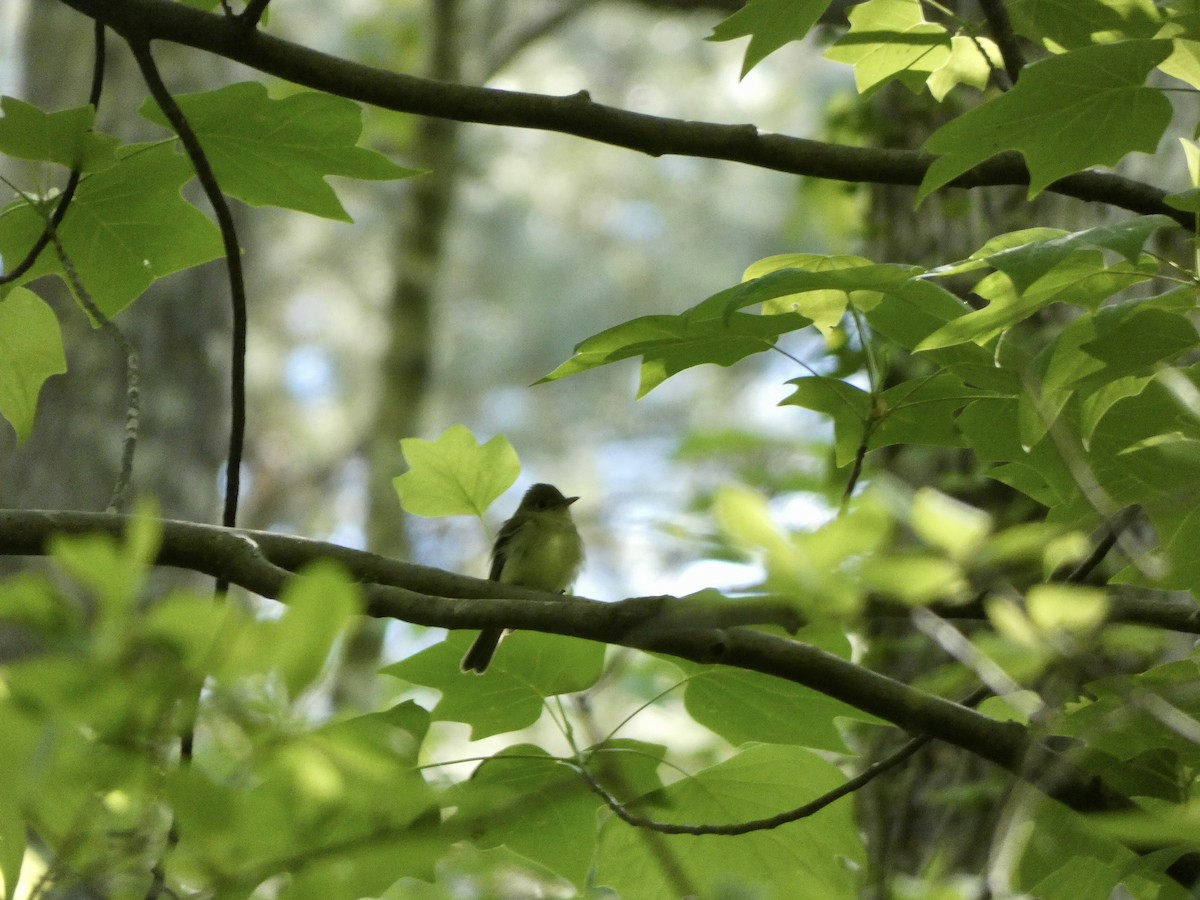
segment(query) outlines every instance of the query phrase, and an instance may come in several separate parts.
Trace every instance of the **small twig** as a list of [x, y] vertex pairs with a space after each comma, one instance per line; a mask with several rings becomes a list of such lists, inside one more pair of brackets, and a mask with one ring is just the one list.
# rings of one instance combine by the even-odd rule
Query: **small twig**
[[662, 822], [644, 817], [632, 812], [601, 785], [587, 767], [584, 760], [574, 766], [591, 788], [620, 819], [630, 825], [664, 834], [717, 835], [733, 836], [773, 829], [810, 816], [844, 796], [854, 792], [885, 772], [905, 761], [934, 738], [924, 735], [913, 738], [892, 754], [868, 767], [861, 773], [838, 787], [799, 807], [769, 817], [724, 825], [692, 825]]
[[[64, 247], [52, 216], [44, 216], [45, 226], [43, 234], [53, 245], [61, 265], [69, 290], [76, 301], [112, 340], [124, 358], [126, 371], [126, 411], [125, 434], [120, 466], [106, 512], [115, 513], [124, 511], [129, 487], [131, 483], [134, 458], [139, 433], [140, 415], [140, 375], [139, 356], [132, 343], [116, 325], [97, 305], [85, 286], [71, 258]], [[42, 212], [33, 199], [0, 175], [0, 180], [7, 184], [26, 201], [35, 212]]]
[[1113, 518], [1094, 548], [1087, 558], [1080, 562], [1062, 581], [1069, 583], [1080, 583], [1094, 571], [1118, 542], [1120, 534], [1127, 528], [1137, 515], [1137, 507], [1130, 507]]
[[140, 427], [140, 374], [139, 355], [132, 343], [116, 325], [96, 304], [85, 288], [72, 260], [68, 255], [52, 222], [48, 221], [47, 228], [75, 298], [113, 341], [125, 359], [126, 411], [121, 461], [117, 477], [106, 512], [124, 512], [132, 477], [134, 460]]
[[863, 465], [867, 451], [868, 440], [870, 432], [865, 429], [863, 438], [856, 452], [854, 462], [840, 501], [839, 516], [843, 515], [847, 512], [852, 495], [863, 469]]
[[241, 14], [236, 17], [243, 24], [249, 28], [256, 28], [260, 22], [271, 0], [249, 0]]

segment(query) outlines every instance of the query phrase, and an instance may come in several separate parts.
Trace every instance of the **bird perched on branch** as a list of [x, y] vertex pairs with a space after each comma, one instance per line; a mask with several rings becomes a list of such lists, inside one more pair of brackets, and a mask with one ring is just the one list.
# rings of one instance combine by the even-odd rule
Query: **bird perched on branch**
[[[572, 585], [583, 563], [584, 553], [583, 545], [570, 513], [570, 507], [579, 497], [565, 497], [554, 485], [539, 483], [528, 489], [513, 516], [503, 524], [493, 547], [490, 580], [551, 592], [563, 593]], [[482, 674], [487, 669], [503, 633], [502, 628], [489, 628], [482, 631], [462, 660], [461, 669]]]

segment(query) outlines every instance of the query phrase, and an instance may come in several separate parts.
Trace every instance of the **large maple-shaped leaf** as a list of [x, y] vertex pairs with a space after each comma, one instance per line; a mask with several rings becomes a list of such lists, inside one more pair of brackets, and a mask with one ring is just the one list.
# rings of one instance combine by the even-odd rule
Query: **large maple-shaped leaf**
[[716, 26], [708, 39], [714, 41], [727, 41], [746, 36], [750, 37], [741, 72], [743, 77], [760, 61], [786, 43], [802, 39], [829, 5], [832, 0], [750, 0], [744, 7]]
[[[401, 167], [376, 152], [356, 145], [362, 131], [361, 108], [350, 100], [319, 92], [303, 92], [280, 99], [270, 99], [263, 84], [247, 81], [209, 92], [185, 95], [176, 98], [202, 144], [223, 191], [253, 206], [273, 205], [345, 221], [352, 220], [324, 177], [336, 175], [372, 181], [410, 177], [418, 172]], [[160, 125], [167, 125], [158, 107], [148, 100], [141, 110], [142, 115]]]
[[944, 125], [925, 142], [925, 149], [942, 155], [928, 169], [919, 191], [920, 200], [973, 167], [1008, 149], [1022, 152], [1030, 171], [1030, 198], [1058, 179], [1093, 165], [1113, 165], [1132, 151], [1153, 152], [1172, 115], [1171, 105], [1161, 91], [1143, 86], [1148, 73], [1171, 53], [1170, 41], [1137, 40], [1081, 48], [1027, 67], [1014, 89]]
[[[69, 212], [58, 231], [63, 246], [97, 307], [110, 318], [132, 302], [157, 278], [218, 258], [222, 251], [219, 232], [206, 216], [183, 199], [179, 190], [193, 175], [187, 160], [165, 145], [131, 145], [118, 152], [119, 163], [83, 179]], [[0, 258], [19, 261], [45, 228], [43, 216], [24, 202], [12, 205], [0, 215]], [[22, 282], [47, 274], [64, 274], [56, 253], [46, 249]]]

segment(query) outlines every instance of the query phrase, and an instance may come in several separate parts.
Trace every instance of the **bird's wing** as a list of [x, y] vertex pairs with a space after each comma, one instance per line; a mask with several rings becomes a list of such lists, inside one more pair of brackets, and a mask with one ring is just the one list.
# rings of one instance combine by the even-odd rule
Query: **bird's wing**
[[488, 580], [500, 581], [507, 558], [507, 552], [509, 544], [521, 527], [521, 523], [517, 522], [514, 517], [504, 523], [499, 532], [492, 551], [492, 564]]

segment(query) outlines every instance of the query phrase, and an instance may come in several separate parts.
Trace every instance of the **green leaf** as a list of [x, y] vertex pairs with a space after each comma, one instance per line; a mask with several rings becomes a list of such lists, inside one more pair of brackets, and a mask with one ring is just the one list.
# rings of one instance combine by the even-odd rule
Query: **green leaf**
[[[829, 340], [840, 323], [851, 300], [851, 292], [839, 289], [809, 291], [776, 297], [763, 303], [762, 311], [766, 314], [796, 312], [811, 320], [815, 327]], [[780, 269], [791, 268], [812, 272], [822, 272], [873, 265], [867, 258], [855, 256], [831, 256], [793, 253], [773, 256], [757, 261], [743, 272], [743, 281], [750, 281]], [[870, 296], [878, 296], [873, 292], [864, 292]]]
[[1014, 31], [1059, 53], [1063, 49], [1073, 49], [1124, 38], [1148, 38], [1157, 34], [1162, 22], [1162, 15], [1151, 0], [1034, 0], [1016, 0], [1008, 5]]
[[876, 404], [878, 421], [870, 436], [869, 449], [899, 444], [916, 444], [936, 446], [962, 446], [963, 440], [956, 424], [957, 413], [972, 401], [990, 397], [1005, 396], [994, 391], [967, 386], [956, 376], [943, 371], [939, 374], [910, 380], [894, 386], [883, 392]]
[[1161, 91], [1143, 86], [1147, 75], [1171, 50], [1170, 41], [1138, 40], [1083, 48], [1029, 65], [1013, 89], [945, 124], [926, 141], [924, 149], [940, 155], [928, 169], [918, 192], [919, 201], [973, 167], [1008, 149], [1022, 152], [1030, 171], [1029, 197], [1033, 197], [1056, 180], [1095, 165], [1114, 165], [1132, 151], [1153, 152], [1172, 115], [1171, 105]]
[[399, 442], [410, 470], [392, 480], [404, 509], [411, 514], [432, 517], [455, 515], [480, 515], [517, 480], [521, 467], [516, 452], [503, 435], [497, 435], [481, 446], [466, 426], [455, 424], [434, 441], [406, 437]]
[[66, 363], [58, 321], [52, 309], [33, 293], [23, 288], [14, 288], [0, 302], [0, 414], [11, 423], [17, 434], [18, 442], [23, 443], [32, 431], [39, 393], [48, 377], [66, 372]]
[[[1170, 57], [1159, 66], [1160, 70], [1166, 74], [1177, 78], [1195, 88], [1200, 88], [1200, 41], [1176, 36], [1173, 42], [1174, 49]], [[1165, 30], [1159, 36], [1168, 36]]]
[[975, 293], [990, 301], [988, 305], [947, 323], [919, 344], [917, 351], [940, 350], [970, 341], [980, 345], [986, 344], [1008, 329], [1055, 303], [1068, 303], [1093, 307], [1131, 286], [1152, 279], [1158, 264], [1148, 258], [1144, 264], [1121, 263], [1106, 267], [1100, 250], [1076, 250], [1022, 291], [1006, 272], [996, 271], [975, 284]]
[[742, 78], [764, 58], [787, 43], [800, 40], [805, 36], [830, 4], [831, 0], [750, 0], [744, 7], [716, 26], [708, 39], [712, 41], [727, 41], [746, 36], [750, 37], [741, 72]]
[[1129, 703], [1130, 696], [1156, 697], [1174, 707], [1178, 714], [1194, 718], [1200, 713], [1200, 671], [1195, 660], [1187, 659], [1161, 665], [1137, 674], [1112, 676], [1090, 682], [1084, 699], [1070, 705], [1056, 727], [1058, 733], [1086, 740], [1089, 746], [1109, 754], [1120, 760], [1128, 760], [1149, 751], [1169, 749], [1179, 754], [1181, 759], [1193, 766], [1200, 763], [1200, 751], [1194, 743], [1144, 707]]
[[942, 26], [926, 21], [920, 0], [868, 0], [852, 7], [848, 15], [852, 28], [825, 53], [828, 59], [854, 65], [856, 85], [860, 94], [866, 96], [893, 78], [897, 78], [913, 91], [919, 91], [930, 75], [946, 64], [951, 54], [951, 37]]
[[994, 69], [1003, 69], [1003, 62], [998, 48], [992, 40], [984, 37], [971, 37], [964, 35], [956, 35], [951, 38], [951, 54], [942, 66], [930, 74], [927, 84], [933, 97], [940, 102], [959, 84], [966, 84], [979, 90], [985, 90]]
[[1146, 243], [1153, 234], [1163, 228], [1178, 229], [1178, 223], [1166, 216], [1157, 214], [1136, 217], [1112, 224], [1030, 241], [988, 255], [987, 260], [993, 267], [1008, 274], [1022, 292], [1082, 250], [1099, 249], [1115, 251], [1129, 264], [1137, 264]]
[[1132, 312], [1119, 326], [1107, 330], [1082, 346], [1083, 352], [1104, 364], [1105, 380], [1153, 371], [1158, 365], [1194, 349], [1200, 337], [1192, 320], [1187, 316], [1151, 308]]
[[902, 553], [874, 556], [862, 560], [858, 567], [859, 578], [864, 588], [878, 596], [890, 597], [900, 602], [914, 606], [927, 604], [940, 600], [960, 598], [964, 601], [970, 597], [969, 587], [959, 565], [934, 553], [914, 550]]
[[[356, 145], [362, 131], [361, 108], [353, 101], [320, 92], [301, 92], [279, 99], [271, 99], [261, 82], [241, 82], [210, 92], [183, 95], [175, 97], [203, 146], [223, 192], [254, 206], [274, 205], [343, 221], [352, 221], [325, 178], [332, 175], [371, 180], [386, 180], [410, 177], [419, 172], [398, 166], [377, 152]], [[168, 128], [164, 116], [152, 100], [147, 100], [139, 112], [150, 121]]]
[[[858, 877], [845, 862], [861, 865], [866, 856], [849, 804], [835, 803], [811, 817], [779, 827], [731, 838], [727, 836], [660, 835], [657, 841], [687, 875], [698, 897], [753, 896], [752, 891], [771, 891], [785, 884], [787, 897], [853, 897], [858, 893]], [[729, 824], [778, 814], [808, 802], [844, 783], [844, 777], [836, 768], [806, 750], [783, 745], [750, 745], [731, 759], [676, 782], [636, 807], [641, 814], [664, 820], [694, 824]], [[659, 864], [659, 857], [647, 851], [644, 833], [610, 816], [602, 826], [595, 865], [597, 882], [627, 897], [672, 897], [681, 893]], [[731, 841], [736, 841], [736, 852], [731, 852]]]
[[1139, 395], [1151, 382], [1152, 378], [1147, 376], [1119, 378], [1107, 384], [1084, 398], [1081, 411], [1080, 432], [1085, 448], [1090, 444], [1090, 440], [1100, 422], [1113, 406], [1125, 399]]
[[[688, 679], [684, 696], [687, 712], [700, 724], [719, 734], [735, 746], [754, 741], [781, 744], [791, 744], [838, 753], [850, 752], [834, 720], [839, 717], [878, 724], [874, 717], [811, 689], [754, 672], [717, 667], [699, 669], [695, 673]], [[800, 634], [797, 639], [810, 642], [809, 634]], [[849, 653], [847, 647], [837, 648], [846, 651], [837, 654], [843, 658]], [[805, 629], [810, 633], [817, 633], [815, 629]]]
[[[192, 176], [190, 165], [167, 145], [131, 145], [118, 152], [119, 164], [83, 178], [69, 214], [58, 230], [62, 245], [95, 303], [106, 316], [113, 317], [141, 294], [157, 279], [219, 257], [223, 253], [219, 232], [212, 222], [181, 196], [180, 189]], [[0, 214], [0, 255], [6, 260], [20, 260], [44, 229], [44, 218], [23, 202], [11, 205]], [[46, 273], [66, 277], [56, 253], [47, 249], [21, 281], [25, 283]]]
[[1086, 632], [1098, 627], [1104, 620], [1108, 611], [1108, 600], [1104, 590], [1078, 585], [1052, 584], [1041, 584], [1031, 587], [1027, 595], [1027, 609], [1030, 620], [1044, 631], [1062, 630], [1072, 632]]
[[1170, 207], [1187, 212], [1200, 213], [1200, 188], [1191, 188], [1186, 191], [1169, 194], [1163, 198], [1165, 203]]
[[966, 273], [990, 267], [990, 259], [1002, 251], [1049, 240], [1068, 234], [1064, 229], [1041, 227], [1035, 227], [1004, 233], [989, 239], [965, 260], [951, 263], [928, 270], [931, 276], [940, 277]]
[[828, 415], [833, 419], [835, 431], [836, 466], [841, 467], [852, 461], [863, 440], [867, 422], [871, 415], [872, 405], [870, 394], [842, 380], [825, 376], [807, 376], [791, 380], [787, 383], [795, 386], [795, 391], [782, 401], [779, 405], [794, 405]]
[[362, 601], [358, 588], [339, 567], [331, 563], [323, 562], [307, 568], [296, 577], [289, 580], [280, 599], [288, 607], [271, 637], [277, 665], [291, 698], [295, 698], [318, 678], [324, 668], [334, 644], [353, 616], [361, 613]]
[[[92, 637], [99, 657], [110, 657], [124, 648], [132, 632], [130, 621], [136, 610], [136, 604], [154, 561], [157, 547], [157, 521], [142, 518], [120, 539], [105, 533], [65, 534], [52, 535], [49, 542], [52, 557], [59, 566], [80, 584], [86, 586], [98, 600]], [[137, 535], [141, 530], [153, 530], [150, 535]]]
[[47, 114], [35, 106], [14, 98], [6, 96], [0, 99], [0, 109], [3, 113], [0, 123], [0, 152], [16, 158], [54, 162], [70, 169], [78, 165], [83, 172], [96, 171], [115, 164], [115, 149], [120, 143], [117, 138], [93, 132], [94, 110], [90, 105]]
[[[565, 877], [579, 888], [585, 886], [594, 851], [597, 813], [605, 805], [575, 770], [550, 757], [543, 749], [530, 743], [509, 747], [482, 763], [469, 780], [457, 785], [450, 798], [458, 811], [446, 824], [468, 826], [476, 845], [485, 849], [505, 845], [521, 855]], [[661, 784], [654, 771], [663, 759], [665, 747], [625, 740], [606, 743], [589, 763], [594, 775], [620, 797], [658, 789]]]
[[[815, 271], [793, 268], [775, 269], [709, 297], [677, 316], [653, 315], [631, 320], [586, 339], [576, 347], [575, 355], [538, 382], [552, 381], [638, 355], [643, 357], [639, 398], [670, 376], [697, 364], [730, 365], [749, 355], [770, 349], [779, 335], [805, 327], [813, 321], [808, 316], [795, 313], [754, 315], [738, 313], [741, 309], [762, 303], [766, 312], [774, 302], [788, 308], [802, 309], [828, 321], [830, 292], [842, 293], [865, 305], [886, 291], [910, 289], [912, 279], [923, 271], [919, 267], [894, 265], [842, 265], [835, 261], [829, 269], [820, 268], [824, 263], [814, 262]], [[760, 262], [766, 268], [773, 268], [775, 257]], [[927, 289], [936, 292], [942, 290], [931, 285]], [[813, 294], [811, 301], [799, 295]]]
[[[931, 333], [946, 323], [966, 315], [970, 310], [958, 297], [932, 281], [921, 279], [912, 279], [882, 289], [882, 297], [878, 303], [860, 306], [873, 329], [906, 349], [914, 349]], [[987, 356], [989, 367], [992, 360]]]
[[993, 526], [993, 518], [988, 513], [930, 487], [918, 488], [912, 499], [910, 524], [913, 530], [924, 542], [940, 549], [956, 560], [966, 560], [976, 558], [990, 534]]
[[696, 308], [676, 316], [660, 315], [642, 317], [626, 322], [586, 339], [575, 348], [575, 355], [537, 383], [552, 381], [638, 355], [643, 358], [638, 397], [644, 396], [672, 375], [697, 365], [715, 364], [727, 367], [750, 355], [769, 350], [780, 335], [805, 327], [811, 321], [797, 314], [761, 315], [732, 312], [723, 317], [713, 315], [713, 310]]
[[[1025, 493], [1046, 506], [1053, 507], [1079, 494], [1071, 473], [1050, 441], [1043, 440], [1030, 449], [1022, 445], [1017, 419], [1018, 404], [1015, 398], [973, 400], [958, 417], [957, 423], [968, 443], [982, 460], [1010, 462], [1015, 464], [992, 468], [987, 474]], [[1086, 527], [1086, 523], [1081, 520], [1080, 527]]]
[[446, 640], [382, 669], [381, 673], [441, 691], [443, 696], [434, 710], [434, 719], [471, 724], [474, 739], [527, 727], [538, 720], [546, 697], [586, 690], [599, 679], [603, 667], [604, 645], [574, 638], [530, 632], [516, 632], [506, 637], [484, 677], [476, 677], [462, 673], [458, 664], [476, 633], [472, 632], [453, 632]]

